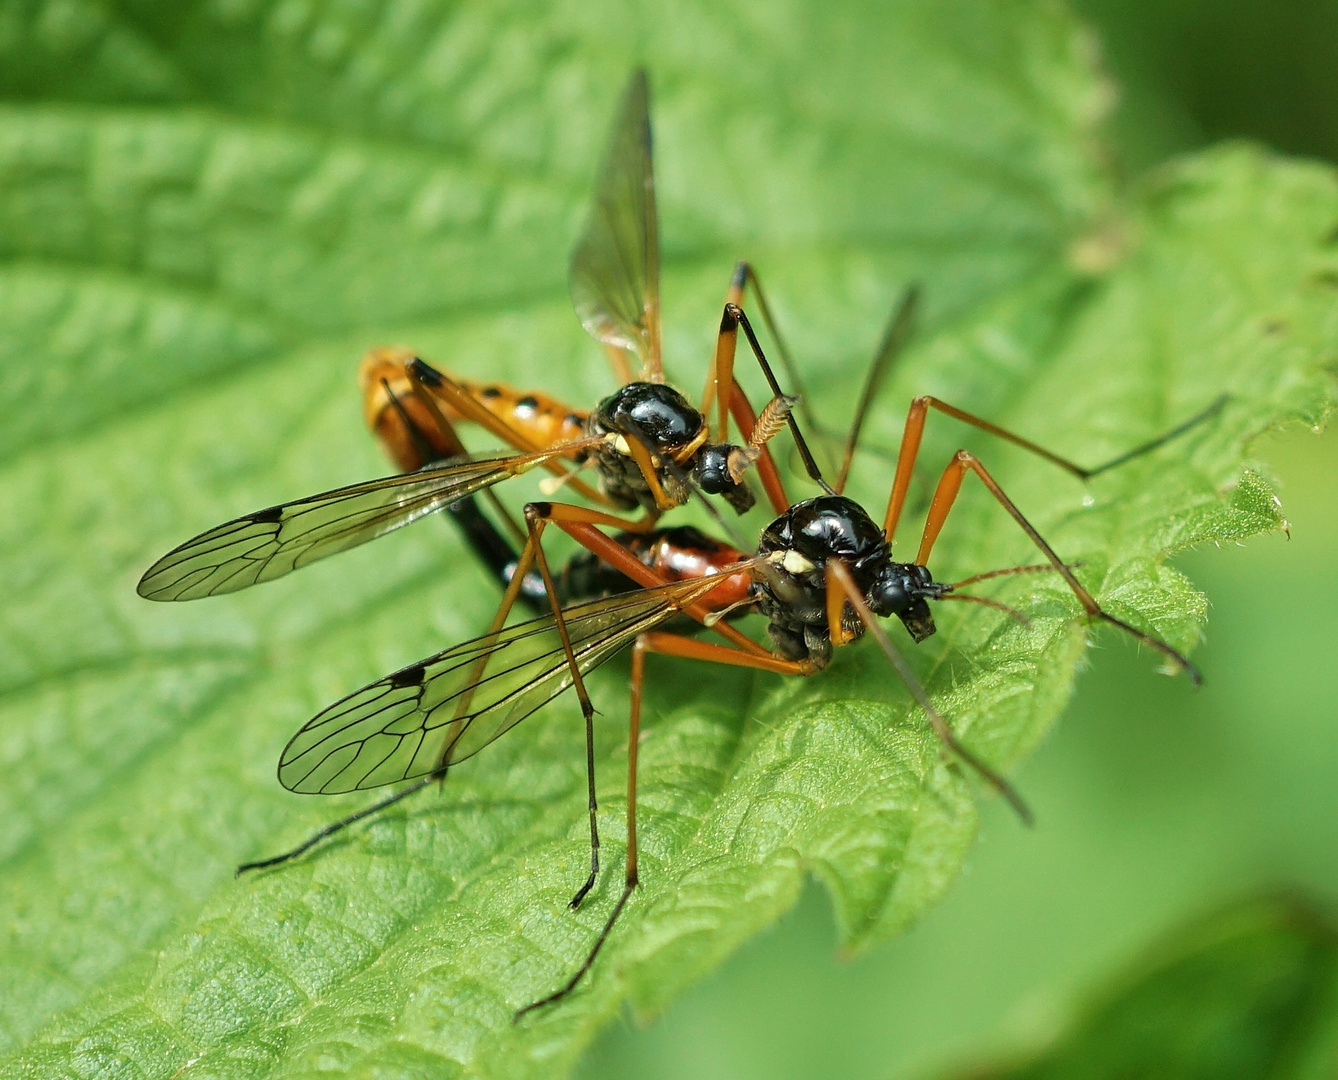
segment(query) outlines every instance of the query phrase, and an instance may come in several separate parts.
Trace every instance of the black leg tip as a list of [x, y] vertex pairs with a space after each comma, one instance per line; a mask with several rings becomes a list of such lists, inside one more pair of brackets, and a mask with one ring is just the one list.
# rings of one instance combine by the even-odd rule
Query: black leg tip
[[519, 1025], [523, 1019], [532, 1013], [549, 1004], [561, 995], [551, 995], [518, 1009], [513, 1015], [512, 1022], [513, 1025]]
[[595, 880], [595, 875], [593, 872], [590, 877], [575, 894], [568, 903], [568, 909], [577, 911], [593, 887]]

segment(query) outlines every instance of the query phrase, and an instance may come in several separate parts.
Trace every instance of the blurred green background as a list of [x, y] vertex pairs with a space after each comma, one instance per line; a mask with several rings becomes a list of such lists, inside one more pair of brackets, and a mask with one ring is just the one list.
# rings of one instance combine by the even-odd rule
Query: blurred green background
[[[1063, 723], [1017, 778], [1039, 815], [1036, 829], [1024, 832], [997, 801], [986, 805], [984, 827], [966, 873], [942, 906], [902, 939], [851, 962], [838, 959], [827, 900], [816, 885], [776, 929], [757, 939], [647, 1030], [624, 1024], [605, 1033], [578, 1074], [584, 1078], [919, 1077], [998, 1060], [1051, 1038], [1152, 940], [1236, 898], [1279, 887], [1300, 889], [1324, 905], [1338, 899], [1338, 668], [1333, 659], [1333, 613], [1338, 607], [1338, 435], [1296, 430], [1266, 440], [1255, 450], [1280, 489], [1293, 532], [1230, 549], [1197, 551], [1177, 561], [1213, 601], [1207, 643], [1197, 655], [1208, 679], [1201, 691], [1161, 677], [1113, 635], [1103, 635]], [[1292, 153], [1338, 160], [1338, 3], [1310, 0], [1267, 3], [1238, 0], [1082, 0], [1075, 6], [1093, 25], [1122, 96], [1113, 128], [1120, 168], [1128, 176], [1176, 153], [1224, 138], [1248, 137]]]

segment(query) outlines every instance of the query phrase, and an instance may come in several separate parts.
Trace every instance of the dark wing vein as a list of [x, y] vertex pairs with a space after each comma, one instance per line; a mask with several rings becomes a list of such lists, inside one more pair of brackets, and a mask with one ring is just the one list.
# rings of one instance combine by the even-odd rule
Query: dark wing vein
[[571, 257], [569, 283], [574, 306], [585, 328], [596, 340], [634, 352], [644, 362], [660, 351], [651, 336], [658, 333], [659, 259], [646, 73], [638, 70], [629, 83], [602, 163], [594, 205], [584, 231]]
[[137, 593], [147, 599], [161, 601], [189, 600], [235, 591], [281, 576], [317, 560], [374, 539], [559, 454], [566, 448], [561, 447], [529, 455], [492, 455], [357, 484], [271, 507], [219, 525], [189, 540], [159, 559], [141, 578]]
[[[476, 638], [385, 677], [332, 704], [305, 724], [285, 747], [277, 772], [282, 785], [296, 792], [330, 794], [376, 787], [426, 775], [473, 755], [571, 686], [573, 678], [550, 615], [507, 627], [497, 633]], [[639, 634], [656, 627], [718, 586], [719, 576], [678, 582], [573, 605], [563, 610], [579, 671], [584, 676], [628, 645]]]

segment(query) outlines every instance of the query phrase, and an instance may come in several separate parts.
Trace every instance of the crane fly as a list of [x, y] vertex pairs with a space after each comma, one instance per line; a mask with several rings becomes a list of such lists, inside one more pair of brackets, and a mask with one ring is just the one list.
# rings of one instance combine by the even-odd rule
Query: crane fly
[[[600, 531], [610, 523], [593, 511], [547, 503], [526, 506], [531, 538], [517, 556], [500, 609], [486, 633], [381, 678], [324, 709], [296, 733], [280, 757], [279, 779], [291, 791], [332, 794], [410, 782], [385, 798], [323, 829], [289, 852], [242, 866], [239, 871], [283, 864], [343, 828], [389, 807], [432, 783], [568, 689], [576, 690], [586, 722], [591, 832], [591, 870], [569, 905], [579, 907], [599, 874], [592, 727], [593, 711], [583, 680], [624, 647], [632, 650], [628, 758], [627, 855], [623, 889], [580, 966], [561, 987], [517, 1011], [516, 1019], [568, 996], [590, 970], [639, 883], [636, 820], [637, 758], [647, 655], [657, 654], [790, 675], [812, 676], [827, 666], [834, 650], [867, 634], [874, 639], [949, 752], [1003, 795], [1026, 822], [1030, 812], [1010, 783], [957, 738], [879, 621], [896, 616], [916, 643], [936, 633], [929, 603], [956, 600], [985, 604], [1025, 621], [1024, 613], [961, 589], [1003, 575], [1050, 572], [1062, 577], [1089, 619], [1108, 623], [1155, 650], [1198, 683], [1199, 672], [1176, 648], [1106, 611], [1000, 487], [976, 456], [963, 449], [954, 454], [934, 491], [914, 562], [893, 561], [890, 549], [929, 412], [939, 411], [1027, 450], [1085, 480], [1152, 451], [1219, 413], [1223, 398], [1168, 432], [1098, 467], [1085, 468], [1005, 429], [931, 397], [916, 398], [910, 406], [882, 525], [842, 491], [862, 422], [891, 361], [906, 340], [917, 296], [912, 289], [896, 312], [865, 384], [836, 486], [789, 506], [764, 529], [753, 553], [708, 540], [709, 556], [676, 580], [642, 551]], [[974, 474], [1045, 557], [1045, 563], [991, 571], [954, 583], [936, 582], [926, 565], [967, 474]], [[506, 625], [530, 568], [537, 562], [551, 600], [560, 591], [544, 564], [538, 537], [548, 523], [565, 531], [606, 568], [640, 587], [627, 591], [574, 601], [532, 620]], [[768, 648], [721, 618], [742, 608], [767, 618]], [[722, 644], [666, 629], [672, 620], [686, 617], [725, 640]]]
[[[568, 689], [576, 691], [585, 722], [591, 849], [590, 872], [570, 903], [579, 906], [599, 876], [592, 707], [584, 677], [624, 648], [632, 648], [626, 870], [622, 892], [580, 967], [560, 988], [520, 1010], [517, 1017], [566, 997], [588, 972], [637, 886], [636, 765], [647, 655], [652, 653], [794, 675], [813, 675], [828, 665], [833, 650], [869, 634], [896, 669], [944, 745], [1028, 817], [1026, 806], [1005, 779], [958, 740], [878, 620], [896, 616], [916, 642], [936, 632], [929, 602], [968, 600], [1024, 615], [961, 588], [1003, 574], [1050, 571], [1063, 579], [1091, 620], [1108, 622], [1156, 650], [1197, 681], [1199, 673], [1174, 647], [1105, 611], [972, 453], [957, 451], [935, 488], [914, 562], [893, 561], [890, 543], [902, 515], [927, 416], [936, 410], [1030, 452], [1084, 480], [1157, 448], [1221, 410], [1221, 400], [1171, 431], [1097, 468], [1086, 469], [1024, 438], [931, 396], [910, 403], [882, 525], [843, 491], [861, 427], [884, 375], [906, 337], [917, 295], [911, 290], [891, 323], [865, 386], [835, 485], [824, 481], [742, 305], [750, 287], [781, 355], [783, 346], [752, 267], [740, 262], [730, 282], [708, 378], [697, 408], [664, 381], [660, 338], [659, 259], [646, 76], [637, 71], [624, 94], [597, 183], [593, 209], [571, 258], [570, 291], [581, 323], [603, 346], [623, 385], [588, 413], [499, 384], [452, 377], [407, 351], [373, 350], [361, 369], [367, 418], [404, 472], [263, 509], [208, 530], [159, 559], [139, 582], [139, 594], [153, 600], [187, 600], [226, 593], [278, 577], [439, 511], [461, 507], [467, 539], [506, 586], [502, 602], [486, 634], [394, 672], [329, 706], [297, 731], [280, 758], [279, 780], [296, 792], [328, 794], [410, 783], [378, 802], [331, 825], [289, 852], [239, 867], [239, 871], [284, 863], [327, 836], [422, 789]], [[1001, 569], [950, 585], [935, 581], [927, 566], [933, 549], [967, 474], [974, 474], [1046, 558], [1045, 564]], [[745, 476], [754, 467], [775, 515], [751, 553], [699, 534], [659, 529], [658, 518], [698, 489], [719, 495], [741, 513], [755, 500]], [[503, 480], [540, 468], [596, 505], [531, 502], [510, 540], [486, 522], [471, 500]], [[767, 443], [787, 426], [807, 472], [825, 493], [791, 505]], [[740, 330], [768, 383], [773, 398], [756, 413], [733, 373]], [[540, 539], [553, 524], [587, 550], [585, 570], [552, 574]], [[479, 425], [508, 444], [507, 451], [468, 456], [454, 428], [461, 421]], [[766, 617], [769, 648], [750, 638], [725, 617], [752, 611]], [[514, 604], [525, 597], [546, 600], [550, 611], [526, 622], [506, 624]], [[683, 617], [725, 640], [708, 642], [670, 628]], [[576, 474], [588, 465], [600, 479], [594, 488]], [[729, 443], [731, 418], [742, 442]], [[617, 516], [641, 508], [640, 520]]]
[[[603, 345], [624, 385], [589, 411], [574, 410], [539, 392], [519, 392], [499, 383], [454, 378], [406, 350], [374, 349], [363, 361], [362, 376], [366, 417], [404, 473], [340, 488], [262, 509], [207, 530], [164, 555], [142, 576], [137, 592], [151, 601], [184, 601], [227, 593], [271, 580], [449, 507], [512, 477], [540, 468], [603, 509], [601, 519], [629, 531], [652, 531], [661, 514], [685, 502], [694, 488], [720, 496], [741, 514], [755, 503], [745, 475], [754, 467], [776, 513], [787, 506], [780, 476], [765, 443], [785, 425], [791, 403], [765, 362], [754, 331], [740, 305], [751, 287], [774, 338], [779, 339], [755, 274], [749, 263], [739, 262], [732, 276], [700, 409], [664, 381], [660, 329], [658, 225], [652, 162], [648, 83], [644, 71], [636, 71], [628, 84], [608, 143], [588, 221], [570, 259], [570, 289], [577, 313], [586, 330]], [[740, 327], [774, 394], [759, 415], [733, 374]], [[454, 426], [462, 421], [477, 424], [508, 444], [511, 450], [467, 456]], [[584, 466], [595, 469], [599, 486], [591, 487], [577, 475]], [[645, 514], [635, 521], [612, 515], [640, 508]], [[729, 443], [731, 417], [742, 442]], [[717, 409], [714, 432], [706, 417], [713, 403]], [[640, 363], [640, 378], [631, 379], [632, 364]]]

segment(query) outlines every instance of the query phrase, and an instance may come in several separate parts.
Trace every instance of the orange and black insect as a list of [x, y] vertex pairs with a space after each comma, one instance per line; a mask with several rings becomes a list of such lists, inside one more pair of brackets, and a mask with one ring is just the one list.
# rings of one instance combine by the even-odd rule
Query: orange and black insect
[[[521, 1010], [518, 1016], [568, 995], [590, 968], [637, 886], [636, 757], [648, 652], [805, 676], [825, 668], [832, 651], [869, 632], [902, 676], [944, 744], [1005, 795], [1025, 818], [1027, 810], [1009, 784], [957, 740], [882, 627], [878, 618], [897, 616], [917, 642], [935, 632], [929, 601], [972, 598], [957, 590], [992, 574], [949, 585], [934, 581], [927, 564], [967, 473], [974, 473], [1042, 552], [1047, 564], [992, 572], [1051, 571], [1063, 577], [1089, 617], [1116, 625], [1198, 678], [1188, 660], [1167, 643], [1107, 613], [970, 452], [956, 453], [935, 488], [915, 562], [895, 562], [890, 543], [905, 506], [926, 417], [938, 410], [1039, 455], [1083, 479], [1153, 449], [1217, 412], [1220, 401], [1173, 431], [1099, 468], [1086, 469], [967, 412], [926, 396], [911, 402], [882, 525], [841, 492], [862, 418], [909, 322], [913, 295], [895, 319], [865, 389], [837, 484], [826, 486], [793, 418], [785, 416], [808, 469], [826, 493], [791, 506], [773, 467], [774, 485], [761, 473], [777, 515], [748, 556], [724, 543], [655, 533], [651, 527], [671, 477], [685, 492], [693, 488], [692, 466], [636, 420], [624, 431], [593, 429], [588, 417], [583, 438], [514, 454], [453, 463], [301, 500], [221, 526], [173, 552], [147, 573], [139, 591], [159, 599], [188, 599], [263, 581], [440, 509], [526, 468], [553, 465], [584, 451], [619, 454], [603, 497], [646, 506], [647, 523], [631, 523], [598, 509], [548, 502], [528, 504], [523, 548], [507, 552], [506, 593], [486, 634], [395, 672], [329, 706], [301, 728], [280, 756], [279, 779], [290, 790], [305, 793], [347, 792], [415, 781], [379, 802], [326, 828], [292, 851], [243, 866], [242, 870], [283, 863], [329, 835], [422, 789], [572, 686], [586, 718], [592, 869], [570, 904], [579, 906], [599, 873], [593, 748], [593, 710], [583, 679], [629, 644], [633, 648], [628, 790], [628, 846], [624, 888], [584, 961], [562, 987]], [[404, 402], [419, 401], [447, 450], [454, 433], [441, 404], [489, 428], [500, 419], [479, 404], [483, 394], [454, 396], [454, 382], [412, 362], [405, 366], [408, 394], [384, 380], [396, 423], [414, 427]], [[778, 428], [787, 407], [745, 314], [729, 301], [703, 412], [715, 401], [722, 433], [731, 411], [745, 438], [750, 434], [732, 372], [732, 337], [742, 327], [775, 395], [760, 424]], [[616, 316], [630, 308], [601, 301], [581, 313], [611, 347], [643, 358], [658, 373], [658, 305], [643, 303], [635, 321]], [[540, 537], [551, 523], [572, 537], [608, 570], [642, 587], [558, 584], [547, 563]], [[508, 627], [507, 617], [536, 568], [552, 612]], [[767, 617], [771, 648], [760, 645], [722, 617], [751, 609]], [[644, 79], [634, 79], [618, 131], [638, 130], [625, 117], [644, 112]], [[668, 626], [683, 615], [724, 638], [724, 643], [697, 640]], [[622, 218], [607, 211], [603, 192], [584, 244]], [[642, 535], [628, 545], [600, 530], [631, 525]], [[625, 465], [636, 459], [642, 491]], [[682, 556], [695, 543], [700, 557], [695, 563]], [[619, 135], [609, 159], [619, 160]]]
[[[719, 495], [741, 513], [754, 503], [745, 475], [754, 465], [776, 513], [786, 507], [779, 474], [765, 444], [787, 422], [791, 403], [764, 365], [774, 398], [757, 414], [733, 374], [739, 326], [760, 361], [760, 345], [739, 303], [756, 278], [747, 263], [739, 263], [732, 279], [700, 409], [664, 381], [660, 339], [659, 254], [646, 77], [639, 70], [628, 85], [603, 164], [591, 215], [571, 259], [571, 289], [578, 316], [625, 376], [637, 360], [642, 372], [587, 413], [572, 409], [536, 392], [517, 392], [497, 384], [457, 380], [403, 350], [375, 350], [364, 360], [363, 377], [367, 417], [406, 474], [365, 482], [260, 510], [206, 531], [160, 558], [144, 575], [137, 590], [145, 598], [162, 601], [187, 600], [226, 593], [280, 577], [301, 566], [375, 538], [538, 466], [552, 471], [573, 490], [610, 511], [645, 510], [635, 522], [600, 513], [599, 521], [636, 531], [651, 531], [662, 513], [687, 501], [693, 488]], [[463, 420], [478, 424], [513, 447], [509, 451], [465, 457], [452, 423]], [[587, 465], [596, 471], [600, 484], [594, 489], [576, 474]], [[739, 429], [741, 444], [728, 442], [730, 417]], [[713, 403], [717, 414], [714, 434], [705, 417]]]
[[[540, 549], [528, 543], [488, 633], [393, 673], [332, 704], [299, 729], [280, 757], [279, 778], [291, 791], [332, 794], [417, 780], [362, 811], [334, 823], [289, 852], [242, 867], [276, 866], [308, 850], [320, 840], [424, 788], [574, 685], [589, 725], [593, 715], [583, 678], [625, 647], [632, 646], [632, 690], [629, 735], [627, 858], [623, 890], [582, 964], [560, 988], [520, 1010], [517, 1017], [569, 995], [590, 968], [638, 884], [636, 828], [636, 767], [647, 654], [655, 653], [794, 675], [812, 675], [828, 665], [833, 650], [869, 633], [899, 673], [945, 746], [1006, 797], [1025, 821], [1030, 813], [1010, 784], [957, 739], [878, 620], [896, 616], [916, 643], [936, 632], [929, 602], [969, 599], [1026, 618], [997, 601], [959, 591], [964, 587], [1007, 574], [1051, 572], [1062, 576], [1090, 618], [1112, 624], [1161, 654], [1197, 682], [1199, 673], [1181, 653], [1160, 639], [1108, 613], [993, 479], [978, 458], [964, 450], [956, 452], [936, 486], [914, 562], [893, 561], [890, 541], [902, 513], [927, 414], [936, 409], [1024, 448], [1084, 479], [1156, 449], [1219, 412], [1222, 400], [1165, 434], [1097, 468], [1084, 468], [1004, 429], [935, 399], [922, 396], [911, 403], [882, 526], [859, 503], [841, 494], [845, 469], [835, 489], [788, 507], [764, 531], [753, 554], [706, 539], [695, 563], [679, 558], [671, 570], [598, 530], [596, 522], [554, 513], [552, 504], [531, 504], [526, 512], [533, 522], [555, 524], [588, 550], [604, 571], [642, 586], [574, 602], [543, 617], [508, 626], [505, 620]], [[934, 580], [927, 564], [967, 473], [974, 473], [1047, 559], [1042, 565], [1004, 568], [948, 585]], [[915, 299], [912, 293], [895, 318], [868, 381], [846, 449], [847, 466], [873, 392], [905, 334]], [[577, 908], [594, 884], [599, 869], [592, 753], [588, 754], [592, 851], [591, 872], [570, 903]], [[765, 616], [770, 649], [720, 618], [742, 608]], [[666, 626], [684, 616], [724, 637], [724, 643], [705, 642]], [[667, 539], [662, 555], [677, 551]], [[557, 587], [545, 570], [551, 596]]]

